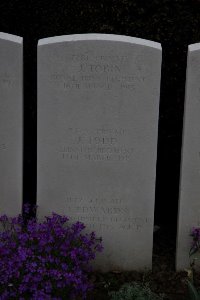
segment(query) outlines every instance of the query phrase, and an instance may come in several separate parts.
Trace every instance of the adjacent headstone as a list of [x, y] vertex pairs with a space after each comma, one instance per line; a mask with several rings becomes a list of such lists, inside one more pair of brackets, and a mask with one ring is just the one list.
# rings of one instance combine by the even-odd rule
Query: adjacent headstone
[[20, 37], [4, 33], [0, 33], [0, 215], [5, 214], [12, 216], [21, 213], [22, 203], [22, 157], [23, 153], [22, 142], [22, 127], [23, 105], [23, 51], [22, 38]]
[[[186, 84], [185, 107], [184, 117], [183, 140], [180, 184], [178, 227], [177, 246], [177, 253], [176, 264], [177, 270], [181, 270], [190, 266], [189, 253], [191, 247], [192, 239], [190, 235], [192, 227], [200, 227], [200, 43], [198, 44], [189, 45], [188, 52]], [[196, 264], [198, 264], [197, 260]]]
[[99, 34], [82, 34], [47, 38], [39, 41], [38, 50], [38, 186], [37, 197], [39, 208], [39, 218], [51, 214], [52, 211], [70, 216], [71, 222], [80, 221], [86, 224], [88, 232], [94, 231], [103, 238], [104, 252], [97, 257], [95, 268], [103, 271], [114, 270], [129, 270], [150, 269], [152, 264], [152, 251], [156, 162], [161, 62], [161, 48], [160, 44], [145, 40], [126, 36]]

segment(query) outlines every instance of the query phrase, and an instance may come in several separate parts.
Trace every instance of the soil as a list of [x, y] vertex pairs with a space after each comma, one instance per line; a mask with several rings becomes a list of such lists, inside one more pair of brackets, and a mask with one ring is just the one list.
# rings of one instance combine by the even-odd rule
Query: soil
[[[151, 272], [145, 273], [135, 271], [129, 272], [118, 272], [100, 273], [96, 272], [92, 274], [92, 279], [94, 283], [95, 288], [93, 292], [89, 295], [87, 300], [109, 300], [108, 292], [119, 289], [124, 283], [131, 282], [135, 281], [141, 283], [148, 283], [152, 291], [158, 294], [164, 294], [164, 300], [189, 300], [187, 283], [188, 275], [187, 269], [181, 272], [175, 272], [175, 235], [167, 231], [167, 229], [159, 229], [154, 235], [153, 264]], [[200, 287], [200, 274], [194, 273], [194, 283], [196, 287]]]

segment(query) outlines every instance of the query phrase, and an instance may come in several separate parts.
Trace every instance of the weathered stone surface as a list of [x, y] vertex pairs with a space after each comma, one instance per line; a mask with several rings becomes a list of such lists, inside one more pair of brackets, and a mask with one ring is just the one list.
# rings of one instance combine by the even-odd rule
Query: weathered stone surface
[[177, 248], [177, 253], [176, 264], [177, 270], [181, 270], [190, 266], [189, 251], [191, 247], [192, 238], [190, 235], [192, 227], [200, 227], [200, 44], [193, 44], [188, 47], [187, 73], [186, 80], [185, 110], [184, 115], [183, 141], [180, 183], [179, 208], [178, 225]]
[[38, 47], [38, 186], [37, 197], [40, 217], [55, 212], [68, 215], [71, 221], [79, 220], [85, 223], [88, 231], [96, 231], [97, 235], [103, 237], [104, 252], [97, 257], [96, 268], [104, 271], [117, 269], [124, 270], [151, 268], [153, 231], [154, 203], [159, 102], [161, 59], [161, 49], [160, 44], [145, 40], [124, 36], [97, 34], [83, 34], [56, 37], [40, 40]]
[[22, 127], [23, 105], [23, 51], [22, 38], [20, 37], [4, 33], [0, 33], [0, 214], [8, 214], [9, 216], [13, 216], [21, 212], [22, 202], [22, 157], [23, 153], [22, 142]]

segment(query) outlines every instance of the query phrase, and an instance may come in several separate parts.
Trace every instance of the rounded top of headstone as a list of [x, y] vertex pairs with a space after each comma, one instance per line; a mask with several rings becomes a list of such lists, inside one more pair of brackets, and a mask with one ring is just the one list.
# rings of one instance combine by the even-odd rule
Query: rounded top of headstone
[[22, 44], [23, 40], [23, 38], [18, 36], [2, 32], [0, 32], [0, 39], [10, 41], [16, 43]]
[[188, 50], [189, 52], [194, 51], [200, 50], [200, 43], [194, 43], [196, 44], [192, 44], [188, 46]]
[[108, 34], [104, 34], [91, 33], [87, 34], [82, 34], [64, 35], [41, 39], [38, 42], [38, 46], [46, 45], [56, 43], [68, 42], [85, 41], [109, 41], [122, 42], [146, 46], [154, 48], [161, 50], [161, 46], [160, 43], [155, 42], [139, 38], [132, 37], [128, 36], [120, 35]]

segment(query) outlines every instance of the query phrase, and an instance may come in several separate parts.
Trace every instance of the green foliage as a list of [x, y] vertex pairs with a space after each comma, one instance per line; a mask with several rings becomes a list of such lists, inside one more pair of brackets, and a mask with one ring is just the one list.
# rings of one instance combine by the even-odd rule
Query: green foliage
[[200, 300], [200, 294], [192, 283], [192, 282], [188, 280], [187, 283], [188, 281], [188, 288], [189, 292], [190, 300]]
[[111, 296], [111, 300], [160, 300], [164, 299], [163, 296], [159, 296], [151, 291], [151, 290], [148, 285], [149, 284], [141, 284], [134, 282], [133, 283], [129, 283], [125, 284], [121, 287], [119, 291], [115, 292], [111, 292], [110, 291], [109, 296]]

